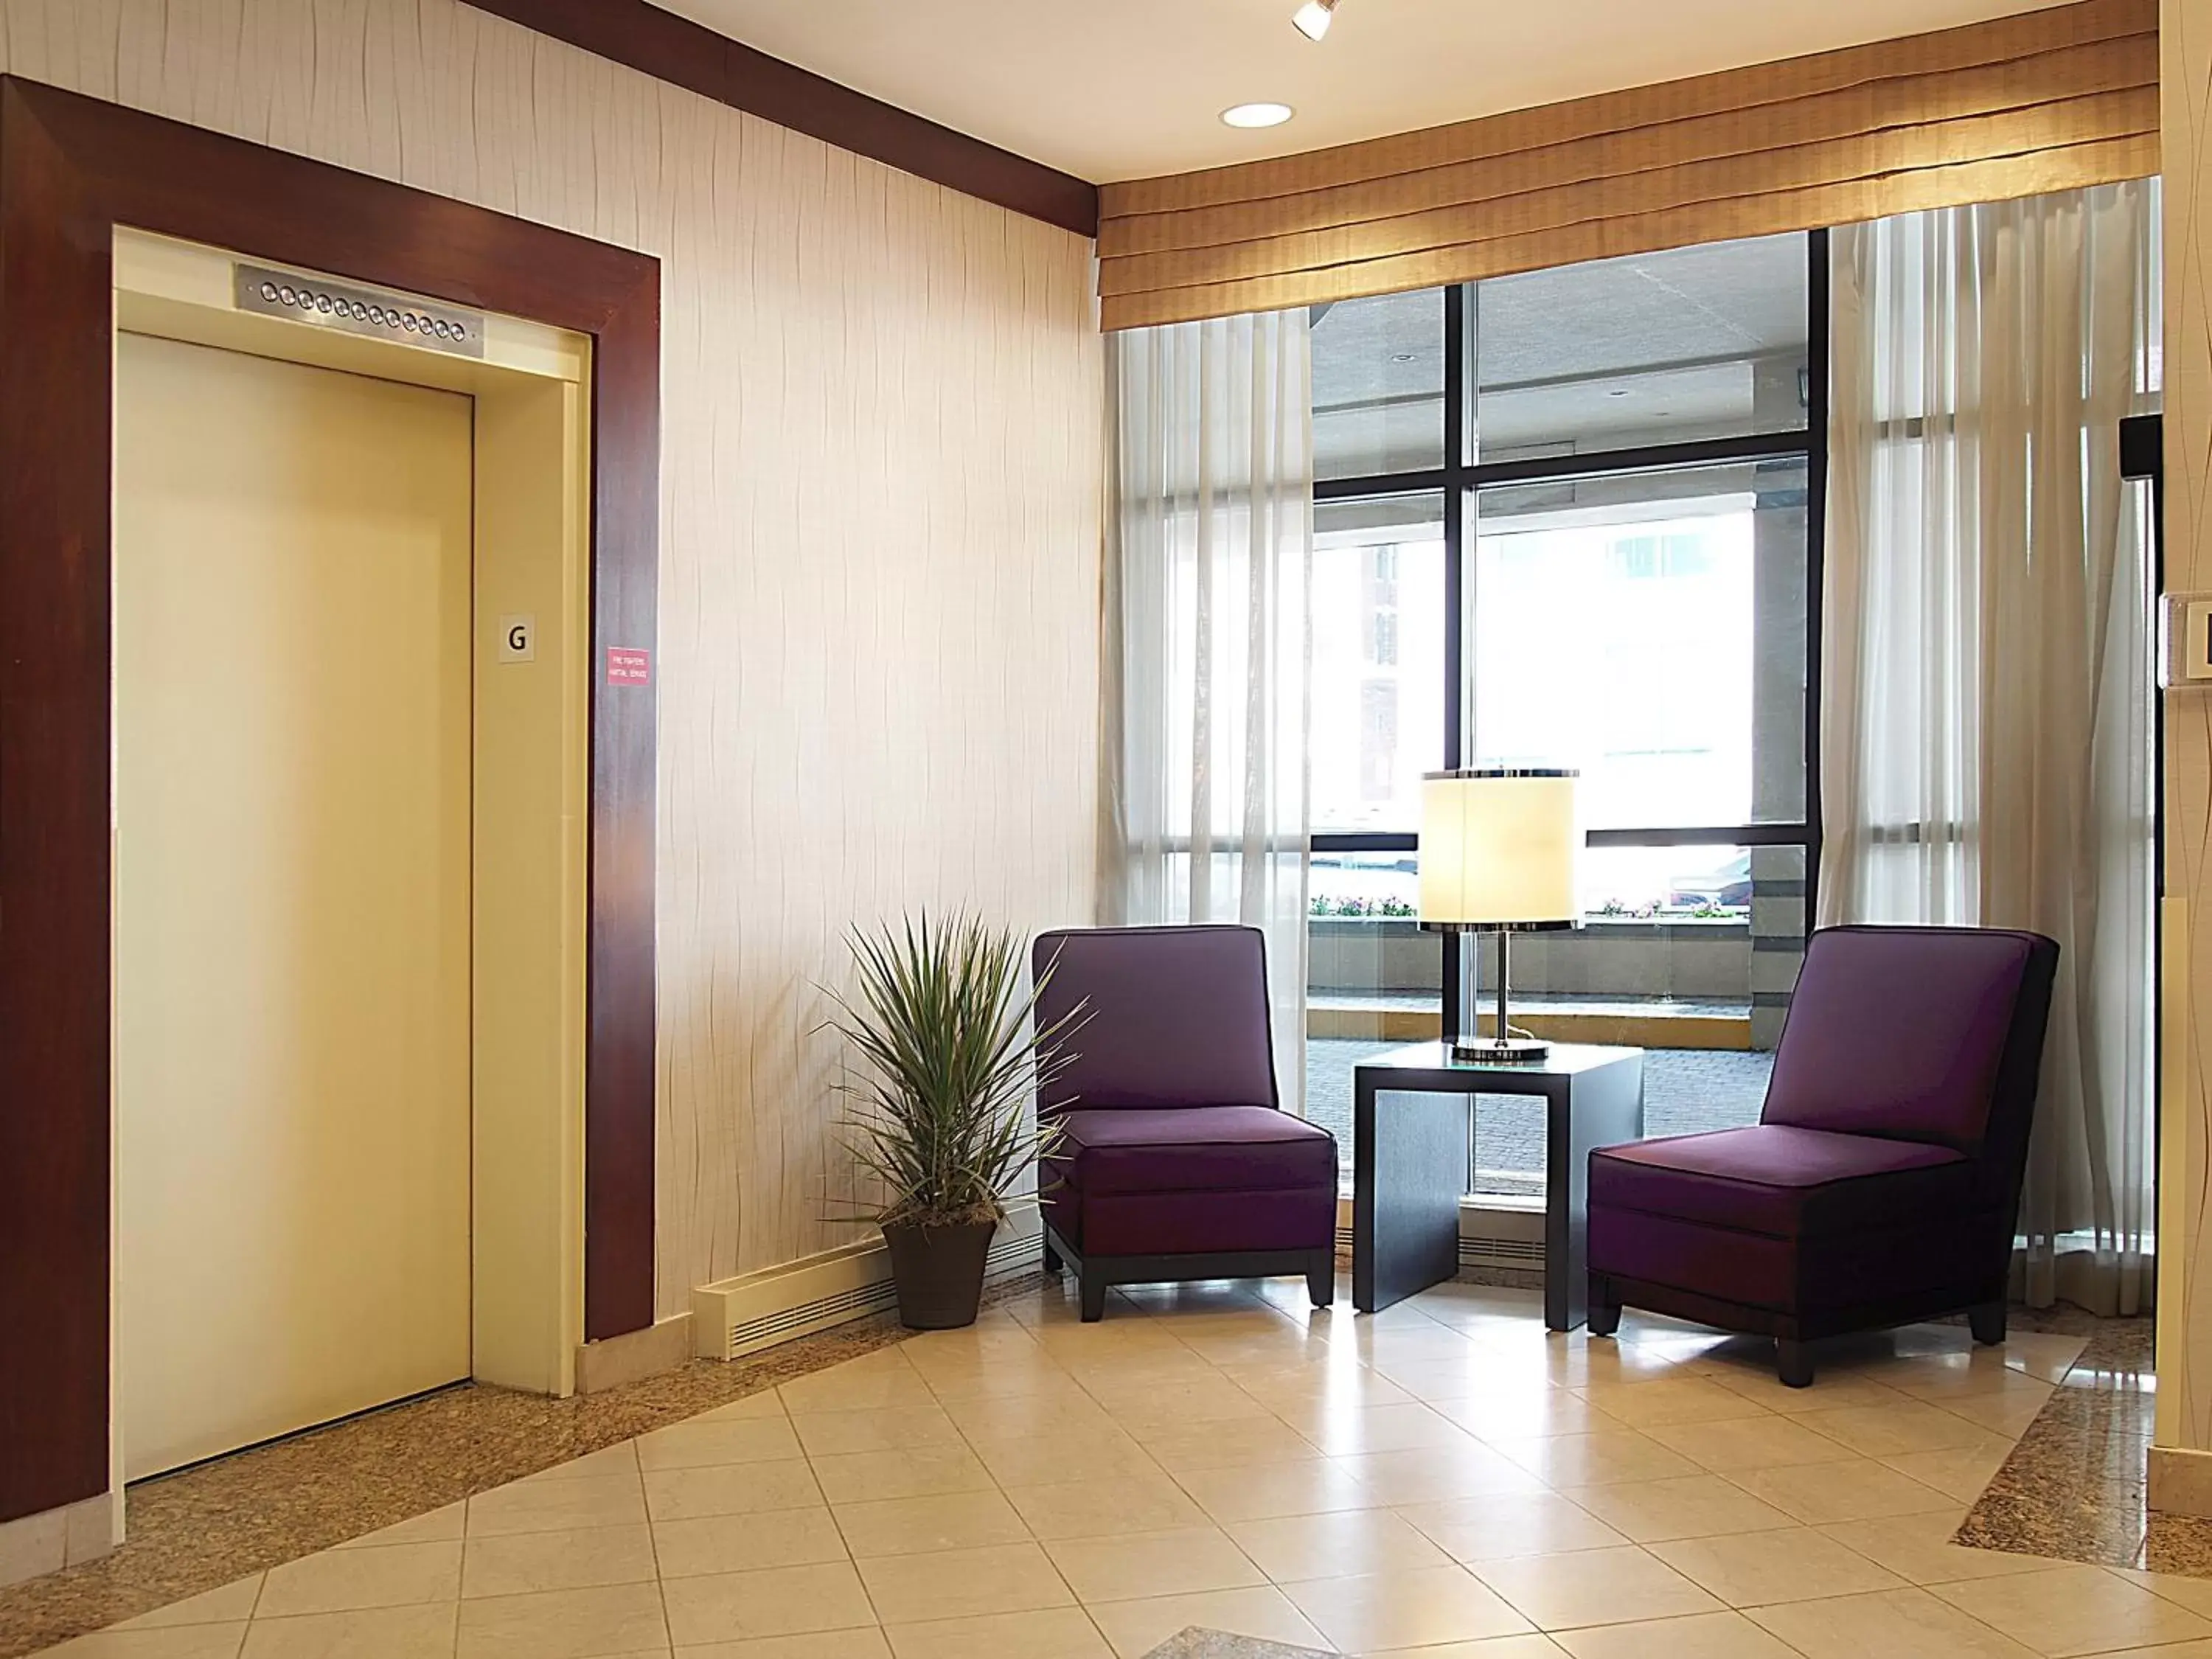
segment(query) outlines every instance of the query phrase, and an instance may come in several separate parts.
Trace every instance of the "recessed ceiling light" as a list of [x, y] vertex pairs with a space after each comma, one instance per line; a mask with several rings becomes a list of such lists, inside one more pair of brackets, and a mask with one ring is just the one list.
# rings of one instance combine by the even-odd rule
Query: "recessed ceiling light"
[[1266, 128], [1282, 125], [1292, 118], [1295, 110], [1286, 104], [1264, 101], [1242, 104], [1232, 106], [1222, 112], [1219, 118], [1226, 125], [1237, 128]]
[[1310, 40], [1319, 42], [1328, 31], [1339, 0], [1306, 0], [1291, 19], [1295, 27]]

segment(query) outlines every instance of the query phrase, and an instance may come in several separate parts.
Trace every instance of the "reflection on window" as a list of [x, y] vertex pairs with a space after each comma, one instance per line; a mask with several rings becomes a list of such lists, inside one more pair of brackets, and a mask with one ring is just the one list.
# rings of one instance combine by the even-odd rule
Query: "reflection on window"
[[1395, 666], [1398, 662], [1398, 618], [1395, 611], [1377, 611], [1373, 619], [1373, 645], [1370, 660], [1378, 666]]
[[1708, 437], [1800, 429], [1807, 424], [1808, 338], [1807, 258], [1803, 237], [1787, 235], [1665, 251], [1481, 282], [1470, 289], [1480, 380], [1474, 431], [1481, 460], [1621, 449]]
[[1419, 880], [1416, 854], [1382, 853], [1316, 853], [1311, 863], [1310, 909], [1315, 917], [1413, 919], [1418, 915]]
[[1749, 916], [1753, 891], [1751, 850], [1711, 847], [1666, 848], [1604, 848], [1587, 854], [1582, 869], [1584, 915], [1592, 921], [1742, 921]]
[[1317, 511], [1312, 617], [1311, 739], [1312, 823], [1321, 832], [1411, 831], [1418, 828], [1419, 779], [1443, 759], [1443, 544], [1440, 497], [1431, 494], [1389, 501], [1326, 503]]
[[1777, 468], [1745, 465], [1486, 492], [1478, 499], [1471, 627], [1474, 751], [1487, 763], [1571, 765], [1581, 769], [1587, 822], [1597, 828], [1735, 824], [1797, 810], [1802, 798], [1804, 562], [1802, 463]]
[[1443, 461], [1443, 311], [1441, 290], [1430, 290], [1337, 302], [1312, 307], [1310, 315], [1313, 388], [1313, 439], [1317, 477], [1353, 477], [1437, 467]]
[[1611, 551], [1612, 561], [1621, 575], [1632, 580], [1650, 580], [1701, 577], [1711, 573], [1715, 562], [1712, 538], [1705, 534], [1692, 532], [1686, 533], [1638, 536], [1613, 542]]
[[1394, 679], [1370, 679], [1361, 686], [1362, 719], [1360, 763], [1363, 805], [1386, 806], [1395, 797], [1399, 744], [1398, 730], [1399, 687]]

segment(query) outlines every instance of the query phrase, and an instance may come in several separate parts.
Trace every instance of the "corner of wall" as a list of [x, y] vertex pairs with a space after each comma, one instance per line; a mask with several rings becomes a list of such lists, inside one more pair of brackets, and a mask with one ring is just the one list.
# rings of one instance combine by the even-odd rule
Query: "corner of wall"
[[[2212, 793], [2212, 721], [2200, 696], [2168, 695], [2161, 760], [2166, 798], [2166, 842], [2163, 882], [2162, 1030], [2157, 1316], [2158, 1395], [2149, 1490], [2151, 1508], [2212, 1516], [2212, 1276], [2201, 1270], [2212, 1254], [2212, 1188], [2203, 1162], [2212, 1117], [2212, 1086], [2200, 1033], [2212, 1011], [2212, 931], [2193, 927], [2193, 909], [2212, 895], [2212, 842], [2205, 830]], [[2166, 586], [2170, 592], [2204, 586], [2212, 578], [2212, 470], [2205, 459], [2212, 428], [2212, 27], [2200, 0], [2162, 0], [2160, 35], [2165, 234], [2164, 399]]]

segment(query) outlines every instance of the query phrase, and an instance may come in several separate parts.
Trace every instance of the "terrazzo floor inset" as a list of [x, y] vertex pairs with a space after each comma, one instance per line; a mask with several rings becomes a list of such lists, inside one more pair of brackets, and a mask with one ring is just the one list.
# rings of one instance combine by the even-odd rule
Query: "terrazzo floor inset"
[[1222, 1632], [1194, 1627], [1186, 1630], [1153, 1650], [1147, 1659], [1335, 1659], [1333, 1656], [1316, 1650], [1291, 1647]]
[[1969, 1511], [1957, 1537], [1964, 1546], [2183, 1577], [2212, 1578], [2212, 1521], [2148, 1512], [2146, 1468], [2155, 1404], [2149, 1317], [2104, 1321], [2077, 1314], [2072, 1322], [2087, 1335], [2087, 1344], [2023, 1432], [2015, 1448]]

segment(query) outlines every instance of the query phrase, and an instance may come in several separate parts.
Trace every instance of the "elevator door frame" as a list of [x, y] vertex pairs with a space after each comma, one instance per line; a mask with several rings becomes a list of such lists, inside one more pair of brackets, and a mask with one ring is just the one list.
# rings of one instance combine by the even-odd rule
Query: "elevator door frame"
[[[475, 1380], [554, 1395], [572, 1393], [583, 1327], [582, 1283], [586, 807], [589, 788], [589, 426], [591, 341], [580, 334], [501, 317], [485, 320], [483, 358], [463, 357], [238, 309], [232, 299], [233, 252], [120, 229], [114, 235], [117, 334], [133, 333], [465, 396], [473, 402], [471, 675], [471, 1375]], [[504, 660], [500, 647], [501, 619], [532, 618], [531, 660]]]
[[573, 332], [592, 343], [588, 399], [586, 677], [580, 686], [589, 763], [583, 822], [581, 1335], [589, 1342], [653, 1324], [655, 688], [598, 672], [610, 651], [651, 652], [656, 644], [659, 427], [659, 265], [649, 256], [15, 76], [0, 76], [0, 1300], [10, 1323], [0, 1361], [0, 1522], [102, 1499], [120, 1514], [112, 1429], [112, 595], [114, 231], [134, 229]]

